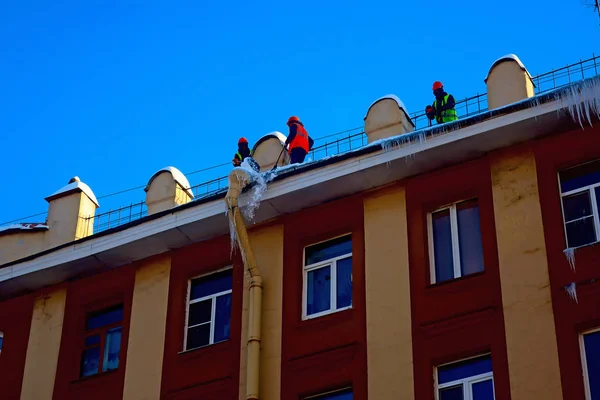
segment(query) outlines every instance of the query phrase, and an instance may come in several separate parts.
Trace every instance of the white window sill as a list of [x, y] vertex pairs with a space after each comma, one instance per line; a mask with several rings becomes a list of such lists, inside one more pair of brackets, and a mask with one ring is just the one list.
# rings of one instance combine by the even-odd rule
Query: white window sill
[[325, 316], [333, 314], [347, 310], [352, 309], [352, 305], [349, 305], [351, 306], [341, 308], [334, 310], [329, 310], [314, 314], [308, 315], [303, 315], [302, 319], [303, 321], [308, 320], [314, 319]]

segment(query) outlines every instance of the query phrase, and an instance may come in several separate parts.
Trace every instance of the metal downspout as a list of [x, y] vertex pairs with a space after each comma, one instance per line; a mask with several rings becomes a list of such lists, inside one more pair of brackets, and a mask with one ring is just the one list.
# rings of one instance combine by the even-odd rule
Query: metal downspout
[[238, 206], [238, 199], [241, 192], [251, 181], [249, 174], [241, 168], [235, 168], [229, 175], [229, 188], [225, 200], [227, 207], [231, 230], [234, 226], [236, 241], [241, 251], [244, 264], [250, 276], [248, 325], [246, 379], [246, 400], [259, 400], [260, 357], [261, 325], [262, 279], [250, 244], [247, 231], [243, 217]]

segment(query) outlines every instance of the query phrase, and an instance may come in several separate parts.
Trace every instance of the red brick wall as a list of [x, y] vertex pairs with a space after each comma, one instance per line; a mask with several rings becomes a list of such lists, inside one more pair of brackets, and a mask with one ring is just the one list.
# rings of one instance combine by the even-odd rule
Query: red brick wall
[[[415, 385], [415, 398], [420, 399], [434, 399], [433, 369], [438, 365], [486, 352], [492, 352], [496, 399], [510, 399], [505, 337], [491, 186], [491, 174], [488, 158], [478, 160], [447, 168], [411, 179], [406, 183], [413, 334], [413, 350]], [[479, 273], [432, 285], [430, 279], [427, 227], [427, 213], [454, 202], [478, 197], [485, 270]]]
[[4, 340], [1, 354], [0, 355], [0, 397], [4, 400], [19, 400], [20, 396], [25, 364], [32, 315], [34, 302], [33, 296], [29, 295], [15, 298], [0, 302], [0, 329], [4, 334]]
[[[230, 261], [230, 252], [229, 237], [221, 237], [173, 252], [170, 281], [166, 339], [163, 367], [162, 398], [182, 400], [202, 398], [220, 400], [237, 399], [239, 386], [242, 299], [243, 293], [243, 266], [239, 258], [239, 252]], [[233, 264], [232, 304], [230, 337], [227, 341], [182, 353], [185, 324], [187, 290], [188, 280], [197, 276], [209, 273]]]
[[[600, 327], [600, 309], [599, 305], [600, 291], [600, 245], [594, 244], [576, 250], [576, 272], [571, 270], [563, 252], [567, 245], [564, 231], [560, 192], [557, 175], [560, 170], [600, 158], [600, 129], [587, 126], [585, 130], [578, 129], [574, 131], [538, 141], [534, 149], [535, 153], [546, 246], [556, 329], [563, 394], [564, 399], [583, 400], [585, 396], [578, 336], [580, 332], [591, 328]], [[565, 292], [564, 287], [572, 282], [577, 282], [578, 305], [570, 300]], [[590, 279], [596, 279], [596, 283], [591, 283]]]
[[[130, 265], [83, 279], [67, 283], [67, 295], [62, 336], [53, 398], [62, 400], [84, 398], [88, 400], [101, 399], [122, 399], [126, 361], [129, 326], [135, 274], [135, 265]], [[103, 373], [80, 379], [80, 367], [81, 353], [84, 346], [85, 321], [88, 313], [101, 310], [120, 303], [124, 304], [124, 309], [119, 366], [117, 370]]]
[[[364, 266], [363, 202], [361, 197], [352, 197], [326, 204], [285, 217], [284, 226], [283, 319], [282, 346], [282, 399], [297, 399], [303, 396], [352, 385], [356, 399], [367, 399], [366, 352], [366, 332]], [[302, 322], [303, 250], [305, 246], [352, 232], [353, 260], [353, 308]]]

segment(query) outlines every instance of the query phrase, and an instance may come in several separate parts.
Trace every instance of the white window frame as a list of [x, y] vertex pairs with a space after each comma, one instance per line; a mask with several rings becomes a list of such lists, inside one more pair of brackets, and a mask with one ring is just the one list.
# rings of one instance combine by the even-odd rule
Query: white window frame
[[589, 383], [589, 378], [585, 348], [584, 337], [586, 335], [595, 333], [600, 332], [600, 327], [592, 329], [579, 333], [580, 355], [582, 366], [584, 384], [585, 392], [585, 396], [586, 400], [590, 400], [592, 399], [591, 395], [591, 391]]
[[438, 283], [435, 271], [435, 253], [433, 229], [433, 220], [432, 215], [440, 211], [450, 210], [450, 220], [453, 260], [453, 265], [454, 279], [462, 277], [460, 255], [460, 250], [457, 213], [457, 205], [471, 201], [475, 201], [479, 209], [479, 199], [475, 197], [458, 201], [435, 210], [427, 214], [428, 245], [429, 249], [430, 271], [430, 278], [431, 284]]
[[[211, 276], [212, 275], [223, 272], [228, 270], [232, 270], [232, 266], [229, 266], [215, 271], [188, 279], [186, 303], [185, 327], [183, 346], [183, 352], [190, 351], [209, 346], [215, 344], [214, 339], [216, 308], [216, 300], [218, 297], [232, 293], [232, 289], [219, 292], [190, 301], [191, 293], [192, 280], [200, 280]], [[188, 325], [190, 305], [207, 300], [211, 298], [211, 317], [210, 321], [190, 326]], [[187, 338], [189, 329], [198, 326], [209, 324], [211, 324], [209, 343], [206, 345], [191, 349], [187, 349]]]
[[491, 355], [488, 353], [486, 354], [482, 354], [464, 359], [447, 363], [437, 366], [434, 370], [435, 394], [435, 399], [439, 400], [439, 392], [443, 389], [461, 384], [463, 389], [463, 400], [472, 400], [472, 385], [478, 383], [492, 379], [493, 391], [493, 395], [495, 400], [495, 387], [493, 375], [493, 370], [490, 372], [472, 376], [442, 384], [438, 384], [438, 368], [466, 361]]
[[[353, 257], [353, 252], [348, 253], [340, 256], [309, 265], [305, 265], [306, 261], [306, 248], [319, 244], [328, 242], [349, 235], [352, 242], [352, 233], [350, 232], [331, 238], [305, 246], [303, 250], [303, 283], [302, 306], [302, 320], [308, 320], [353, 308], [353, 297], [350, 305], [342, 308], [337, 308], [337, 262], [340, 260]], [[317, 313], [309, 315], [307, 313], [307, 309], [308, 273], [315, 270], [327, 267], [327, 266], [331, 266], [330, 293], [330, 309]], [[353, 284], [353, 274], [351, 271], [351, 281]]]
[[[592, 216], [594, 223], [596, 238], [594, 242], [575, 247], [573, 248], [578, 248], [591, 245], [600, 241], [600, 217], [597, 200], [595, 192], [595, 188], [600, 187], [600, 182], [595, 184], [589, 185], [566, 192], [562, 192], [560, 176], [560, 171], [557, 175], [559, 190], [561, 194], [561, 201], [560, 201], [563, 220], [563, 225], [566, 247], [571, 247], [568, 241], [567, 228], [567, 224], [563, 201], [565, 197], [583, 193], [587, 191], [590, 199], [592, 210]], [[590, 216], [582, 217], [568, 222], [571, 223], [588, 218]]]

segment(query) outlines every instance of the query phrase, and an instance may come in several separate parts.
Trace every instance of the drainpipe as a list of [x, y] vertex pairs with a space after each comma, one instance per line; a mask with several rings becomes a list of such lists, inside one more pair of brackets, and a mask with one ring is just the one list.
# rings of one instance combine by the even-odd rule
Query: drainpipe
[[251, 181], [249, 174], [242, 168], [235, 168], [229, 175], [229, 188], [225, 200], [227, 205], [230, 224], [230, 229], [235, 229], [235, 236], [240, 249], [245, 267], [250, 276], [249, 301], [249, 316], [247, 346], [246, 385], [246, 400], [259, 400], [259, 382], [261, 327], [262, 277], [258, 268], [254, 254], [250, 244], [246, 227], [242, 214], [238, 206], [238, 199], [241, 192]]

